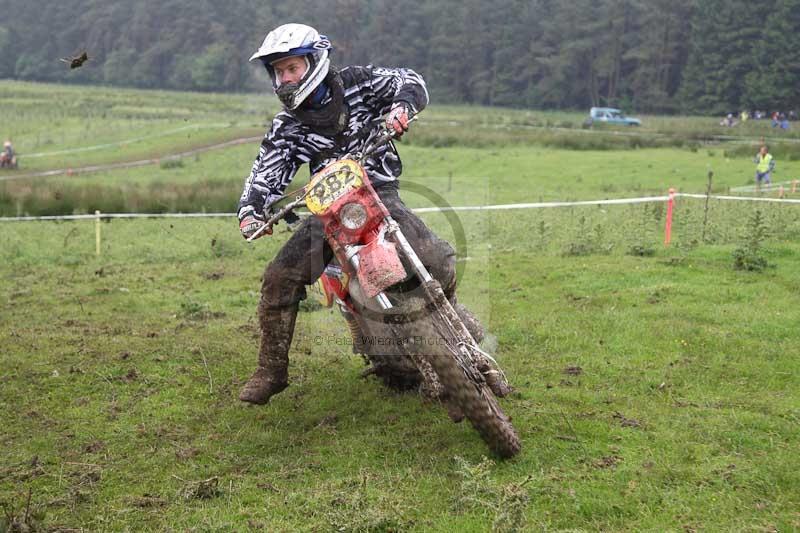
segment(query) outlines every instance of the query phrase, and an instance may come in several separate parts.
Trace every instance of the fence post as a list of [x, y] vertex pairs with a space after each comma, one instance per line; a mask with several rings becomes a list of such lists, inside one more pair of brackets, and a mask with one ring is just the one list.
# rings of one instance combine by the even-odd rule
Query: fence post
[[704, 213], [702, 231], [701, 242], [705, 243], [705, 239], [707, 227], [708, 220], [709, 204], [710, 196], [712, 189], [713, 171], [708, 171], [708, 181], [705, 201], [704, 206]]
[[669, 195], [667, 203], [667, 211], [665, 227], [665, 238], [664, 242], [665, 246], [669, 245], [671, 241], [672, 220], [673, 216], [674, 201], [675, 189], [670, 187], [669, 191]]
[[796, 193], [797, 189], [798, 181], [799, 180], [795, 179], [792, 182], [792, 187], [791, 191], [793, 194]]
[[96, 246], [96, 255], [100, 257], [101, 251], [101, 220], [100, 216], [101, 212], [98, 210], [96, 210], [95, 213]]

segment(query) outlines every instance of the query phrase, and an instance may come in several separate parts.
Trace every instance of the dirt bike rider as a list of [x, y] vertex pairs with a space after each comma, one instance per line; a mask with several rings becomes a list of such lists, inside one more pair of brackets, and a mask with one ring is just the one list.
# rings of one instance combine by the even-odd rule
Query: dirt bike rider
[[16, 162], [16, 158], [11, 141], [6, 139], [3, 146], [3, 150], [0, 154], [0, 162], [2, 162], [3, 166], [14, 166]]
[[[284, 109], [276, 115], [262, 143], [240, 199], [238, 215], [242, 235], [247, 239], [265, 223], [264, 209], [283, 194], [301, 164], [308, 163], [313, 174], [329, 162], [359, 147], [369, 128], [362, 127], [380, 117], [400, 136], [408, 127], [409, 118], [423, 110], [429, 100], [423, 78], [411, 69], [352, 66], [337, 70], [330, 65], [331, 42], [313, 28], [302, 24], [285, 24], [271, 31], [250, 61], [259, 60], [265, 67]], [[306, 297], [305, 286], [315, 282], [334, 255], [325, 240], [322, 224], [316, 217], [306, 217], [264, 271], [258, 310], [261, 338], [257, 369], [240, 392], [239, 400], [261, 405], [288, 386], [288, 353], [294, 329], [299, 302]], [[390, 143], [381, 148], [366, 161], [364, 166], [376, 191], [434, 278], [440, 282], [447, 296], [452, 299], [455, 289], [455, 254], [451, 246], [431, 232], [424, 223], [405, 206], [398, 194], [398, 178], [403, 168], [394, 145]]]

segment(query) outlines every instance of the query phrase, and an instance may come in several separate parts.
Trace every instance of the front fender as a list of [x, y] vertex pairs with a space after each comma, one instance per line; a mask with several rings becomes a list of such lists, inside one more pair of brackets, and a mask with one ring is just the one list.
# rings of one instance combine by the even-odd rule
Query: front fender
[[406, 279], [407, 275], [394, 243], [385, 239], [385, 235], [382, 231], [377, 238], [361, 249], [358, 253], [358, 265], [357, 276], [364, 294], [369, 298], [373, 298], [391, 286]]

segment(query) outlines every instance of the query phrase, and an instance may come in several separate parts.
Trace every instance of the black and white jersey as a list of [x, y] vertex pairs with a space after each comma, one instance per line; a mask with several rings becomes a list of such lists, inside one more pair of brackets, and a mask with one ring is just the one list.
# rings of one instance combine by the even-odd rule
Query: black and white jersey
[[[414, 115], [423, 110], [429, 99], [423, 78], [411, 69], [352, 66], [340, 70], [344, 93], [344, 101], [349, 110], [349, 123], [340, 135], [328, 136], [317, 133], [286, 111], [279, 112], [275, 117], [270, 130], [262, 141], [259, 153], [247, 178], [239, 204], [240, 217], [244, 208], [251, 207], [260, 212], [276, 198], [282, 195], [302, 164], [309, 163], [312, 174], [322, 169], [325, 164], [358, 148], [363, 139], [362, 127], [387, 113], [394, 102], [404, 102]], [[402, 165], [394, 144], [387, 143], [365, 162], [364, 167], [373, 182], [395, 181], [401, 173]]]

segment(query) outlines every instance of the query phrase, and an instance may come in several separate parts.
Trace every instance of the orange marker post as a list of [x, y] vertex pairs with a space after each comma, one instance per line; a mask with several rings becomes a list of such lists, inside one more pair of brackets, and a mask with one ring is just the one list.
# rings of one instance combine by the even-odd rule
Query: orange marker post
[[665, 246], [669, 245], [671, 241], [672, 220], [673, 216], [674, 202], [675, 189], [670, 187], [669, 192], [669, 197], [667, 203], [667, 211], [665, 227], [665, 238], [664, 242]]
[[792, 183], [792, 187], [791, 191], [793, 194], [796, 193], [797, 189], [798, 181], [797, 179], [794, 179]]
[[784, 198], [784, 186], [782, 185], [780, 185], [779, 192], [779, 198]]

